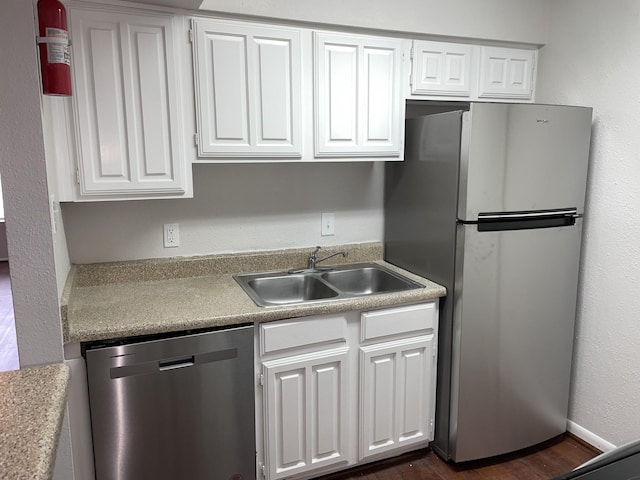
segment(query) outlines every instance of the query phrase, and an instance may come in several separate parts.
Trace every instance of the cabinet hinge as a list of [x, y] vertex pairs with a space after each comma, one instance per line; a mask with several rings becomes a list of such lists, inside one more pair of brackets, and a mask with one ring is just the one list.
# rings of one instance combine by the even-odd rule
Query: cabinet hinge
[[76, 183], [78, 184], [82, 183], [80, 181], [80, 174], [79, 169], [76, 169], [75, 176]]
[[194, 135], [194, 142], [197, 147], [199, 144], [199, 135], [200, 134], [196, 133]]
[[264, 384], [264, 375], [260, 373], [257, 376], [257, 382], [259, 386], [263, 386]]
[[433, 438], [434, 428], [434, 420], [435, 419], [431, 418], [429, 424], [429, 429], [430, 437]]
[[188, 32], [188, 39], [190, 43], [193, 43], [194, 39], [194, 36], [193, 29], [190, 29]]
[[410, 60], [413, 61], [414, 55], [414, 50], [412, 47], [410, 50]]
[[259, 462], [258, 466], [258, 470], [261, 476], [264, 478], [266, 477], [266, 468], [264, 464], [265, 463]]

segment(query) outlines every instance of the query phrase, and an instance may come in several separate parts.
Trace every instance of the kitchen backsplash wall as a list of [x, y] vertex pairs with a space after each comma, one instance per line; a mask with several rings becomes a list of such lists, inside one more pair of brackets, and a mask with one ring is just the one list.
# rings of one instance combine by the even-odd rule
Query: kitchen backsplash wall
[[[382, 241], [383, 231], [383, 184], [384, 164], [364, 161], [364, 163], [194, 165], [194, 199], [77, 203], [61, 204], [70, 259], [74, 263], [85, 263], [277, 249], [296, 247]], [[179, 223], [179, 247], [163, 248], [163, 225], [167, 223]], [[335, 236], [321, 236], [321, 216], [322, 212], [335, 214]]]

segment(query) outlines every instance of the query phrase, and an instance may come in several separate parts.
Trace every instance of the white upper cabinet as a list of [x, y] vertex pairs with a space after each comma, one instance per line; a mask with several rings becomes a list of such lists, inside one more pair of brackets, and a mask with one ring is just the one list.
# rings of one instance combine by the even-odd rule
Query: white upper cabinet
[[314, 32], [314, 42], [315, 82], [314, 86], [315, 114], [315, 153], [316, 157], [383, 156], [400, 156], [402, 151], [403, 117], [401, 78], [402, 68], [402, 41], [387, 38], [319, 32]]
[[173, 196], [185, 196], [190, 176], [184, 154], [180, 96], [179, 55], [176, 32], [179, 28], [176, 17], [156, 14], [134, 14], [78, 9], [71, 9], [70, 20], [73, 43], [73, 64], [76, 131], [78, 135], [78, 178], [81, 197], [130, 198]]
[[467, 97], [471, 95], [472, 65], [472, 45], [427, 41], [416, 41], [413, 44], [411, 55], [412, 59], [411, 82], [411, 94], [458, 96]]
[[196, 103], [198, 157], [300, 157], [302, 152], [301, 117], [301, 48], [300, 31], [295, 29], [254, 25], [245, 23], [218, 20], [196, 19], [192, 21], [195, 89]]
[[536, 51], [529, 50], [495, 47], [482, 47], [480, 55], [480, 79], [478, 97], [483, 98], [498, 98], [531, 99], [533, 95], [533, 80]]
[[519, 48], [493, 47], [456, 43], [414, 40], [410, 46], [405, 41], [405, 52], [411, 54], [411, 66], [404, 71], [409, 78], [409, 85], [406, 93], [407, 98], [420, 99], [488, 101], [505, 100], [531, 102], [534, 97], [536, 50]]

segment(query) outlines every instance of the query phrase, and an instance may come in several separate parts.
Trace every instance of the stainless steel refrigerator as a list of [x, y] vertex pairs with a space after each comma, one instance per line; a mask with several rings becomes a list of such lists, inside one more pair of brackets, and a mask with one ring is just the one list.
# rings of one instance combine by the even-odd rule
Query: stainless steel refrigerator
[[439, 336], [437, 406], [434, 449], [445, 458], [458, 462], [494, 456], [537, 444], [566, 431], [568, 401], [584, 205], [592, 115], [591, 108], [527, 104], [470, 103], [467, 109], [419, 117], [406, 122], [405, 162], [385, 165], [385, 258], [389, 262], [445, 285], [449, 294], [442, 300]]

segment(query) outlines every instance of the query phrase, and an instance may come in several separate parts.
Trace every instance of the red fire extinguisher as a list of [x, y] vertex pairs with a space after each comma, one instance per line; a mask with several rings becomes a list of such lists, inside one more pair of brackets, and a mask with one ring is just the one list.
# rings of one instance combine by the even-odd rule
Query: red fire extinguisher
[[67, 27], [66, 11], [64, 5], [58, 0], [38, 0], [37, 6], [39, 29], [38, 43], [39, 43], [43, 93], [49, 95], [71, 95], [71, 84], [69, 38]]

